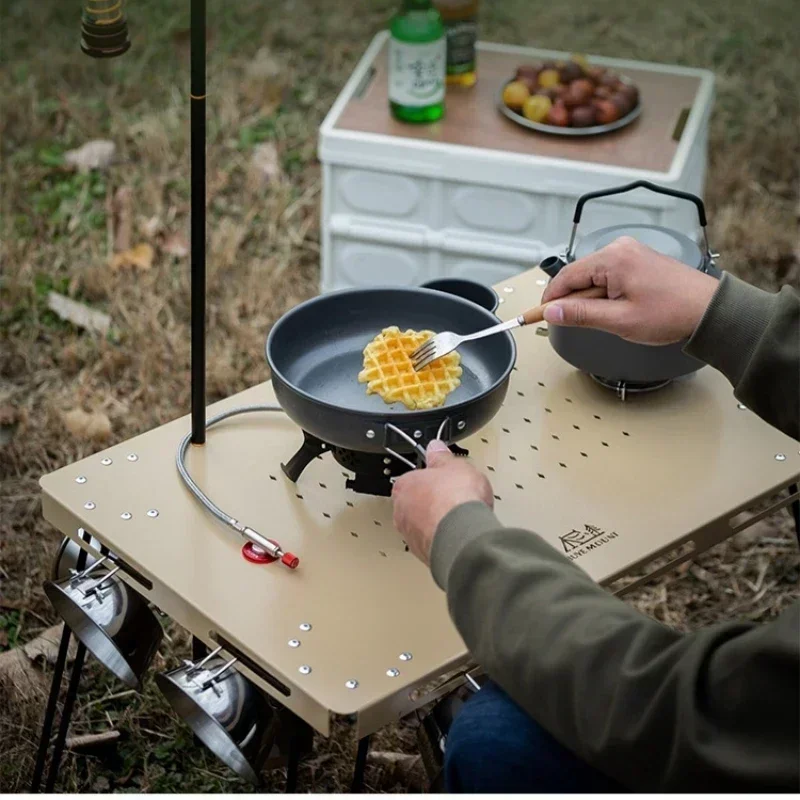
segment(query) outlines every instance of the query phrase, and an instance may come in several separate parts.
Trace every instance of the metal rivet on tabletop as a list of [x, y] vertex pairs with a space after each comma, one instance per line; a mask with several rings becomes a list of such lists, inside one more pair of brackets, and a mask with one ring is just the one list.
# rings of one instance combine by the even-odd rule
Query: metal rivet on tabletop
[[505, 299], [501, 297], [499, 299], [498, 297], [498, 302], [501, 304], [505, 302]]
[[124, 520], [130, 520], [132, 517], [132, 513], [130, 512], [124, 512], [119, 516]]
[[298, 670], [301, 674], [306, 675], [311, 674], [312, 670], [311, 666], [304, 664], [299, 667]]
[[547, 280], [541, 278], [536, 280], [537, 285], [543, 286], [547, 284]]
[[298, 648], [301, 644], [302, 643], [298, 640], [296, 639], [292, 639], [288, 641], [288, 645], [293, 648]]
[[311, 630], [313, 626], [309, 623], [305, 622], [299, 625], [299, 629], [306, 632]]
[[131, 462], [134, 462], [138, 460], [138, 455], [134, 453], [131, 453], [127, 455], [127, 460]]
[[503, 291], [507, 293], [513, 293], [514, 290], [513, 287], [507, 286], [505, 287], [503, 287]]
[[156, 509], [149, 509], [147, 512], [147, 516], [151, 518], [153, 518], [158, 517], [159, 513], [160, 512]]
[[84, 504], [84, 508], [88, 510], [94, 510], [96, 507], [95, 503], [91, 501], [89, 501]]
[[370, 429], [366, 431], [366, 436], [368, 439], [372, 439], [376, 436], [374, 430]]
[[397, 668], [391, 668], [386, 671], [386, 675], [389, 677], [395, 677], [399, 676], [400, 672]]
[[112, 459], [108, 457], [106, 457], [101, 460], [101, 464], [105, 466], [109, 466], [113, 463]]
[[399, 660], [406, 662], [412, 660], [413, 657], [411, 652], [404, 652], [399, 655]]
[[786, 458], [785, 454], [781, 453], [777, 453], [776, 455], [775, 453], [775, 460], [780, 461], [784, 461], [787, 459]]
[[743, 410], [747, 410], [747, 407], [742, 403], [738, 403], [737, 405], [738, 409]]
[[85, 476], [82, 475], [75, 478], [75, 482], [79, 484], [83, 484], [86, 483], [87, 479]]
[[353, 679], [349, 679], [345, 683], [346, 688], [351, 689], [356, 689], [359, 685], [357, 680]]

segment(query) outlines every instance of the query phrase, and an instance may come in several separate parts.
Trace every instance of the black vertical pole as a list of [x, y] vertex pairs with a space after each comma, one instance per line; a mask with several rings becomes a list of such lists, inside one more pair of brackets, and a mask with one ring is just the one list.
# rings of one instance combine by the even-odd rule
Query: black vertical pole
[[206, 6], [206, 0], [191, 0], [191, 86], [190, 90], [191, 102], [191, 384], [192, 444], [205, 444], [205, 364], [206, 248]]

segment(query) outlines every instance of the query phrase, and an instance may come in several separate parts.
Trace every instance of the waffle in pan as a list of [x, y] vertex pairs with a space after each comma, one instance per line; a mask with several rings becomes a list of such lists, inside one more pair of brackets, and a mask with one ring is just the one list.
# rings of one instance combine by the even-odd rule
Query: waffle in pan
[[448, 394], [459, 386], [462, 373], [460, 354], [453, 352], [437, 360], [418, 372], [414, 370], [410, 356], [412, 352], [435, 334], [431, 331], [419, 331], [407, 330], [403, 333], [396, 325], [385, 329], [372, 340], [363, 351], [363, 369], [358, 376], [359, 383], [367, 383], [367, 394], [378, 394], [387, 404], [402, 403], [410, 410], [435, 408], [443, 405]]

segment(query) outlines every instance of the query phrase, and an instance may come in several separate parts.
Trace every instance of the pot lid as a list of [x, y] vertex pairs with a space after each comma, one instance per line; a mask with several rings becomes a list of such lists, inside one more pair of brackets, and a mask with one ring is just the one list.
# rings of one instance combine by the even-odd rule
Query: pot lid
[[687, 236], [677, 231], [664, 227], [642, 224], [624, 224], [601, 229], [582, 237], [575, 248], [575, 258], [581, 258], [603, 248], [621, 236], [629, 236], [658, 252], [682, 262], [695, 269], [701, 268], [703, 264], [703, 254], [699, 246]]

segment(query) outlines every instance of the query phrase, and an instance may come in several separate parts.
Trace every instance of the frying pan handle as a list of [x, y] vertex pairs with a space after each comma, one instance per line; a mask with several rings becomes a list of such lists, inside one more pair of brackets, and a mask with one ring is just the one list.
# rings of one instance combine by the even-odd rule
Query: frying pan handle
[[[420, 426], [409, 431], [391, 423], [387, 423], [384, 427], [384, 437], [383, 446], [387, 453], [415, 469], [420, 465], [426, 465], [426, 451], [428, 443], [434, 439], [449, 440], [452, 434], [452, 422], [450, 417], [446, 417], [437, 425], [435, 431], [432, 426]], [[416, 453], [418, 464], [414, 464], [410, 458], [397, 452], [394, 448], [401, 443], [406, 446], [411, 445]]]

